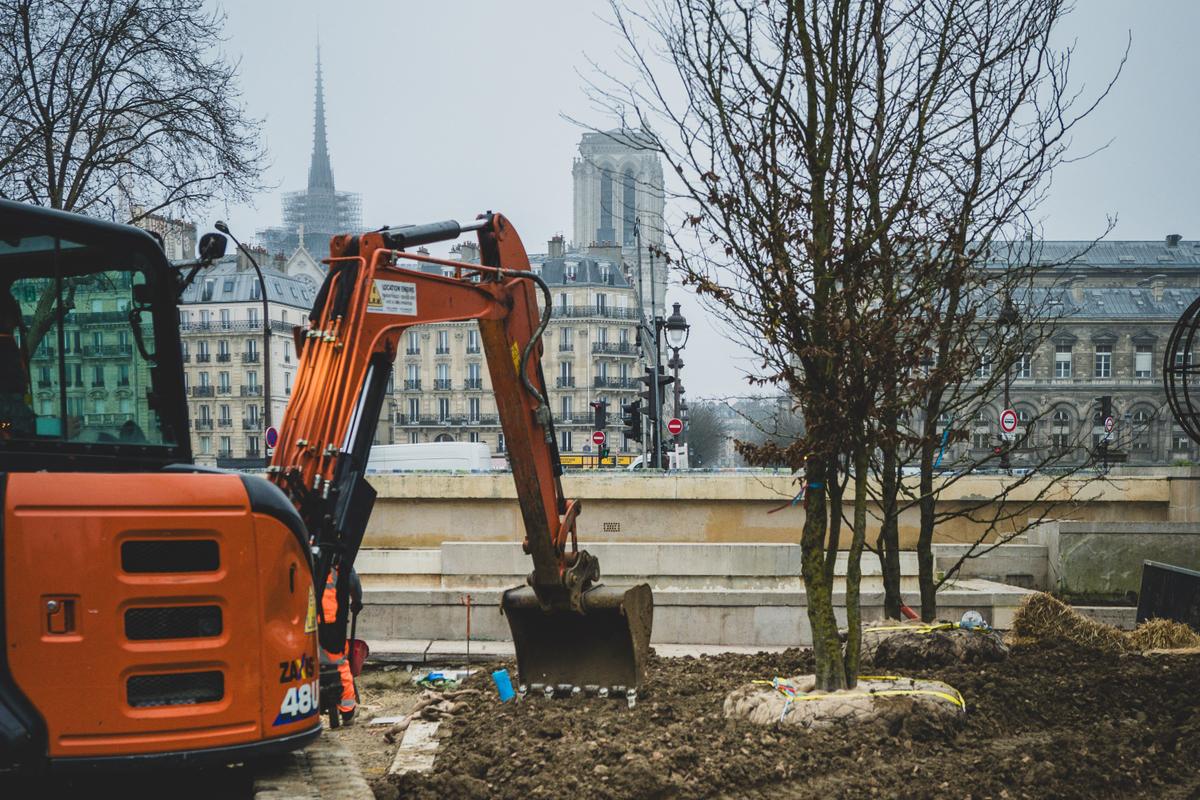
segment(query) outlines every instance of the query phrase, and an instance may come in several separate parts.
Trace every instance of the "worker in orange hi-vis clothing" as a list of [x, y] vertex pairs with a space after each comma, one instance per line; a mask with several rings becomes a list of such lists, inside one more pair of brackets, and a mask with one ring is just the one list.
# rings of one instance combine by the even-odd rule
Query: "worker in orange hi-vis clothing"
[[[352, 725], [357, 705], [357, 694], [349, 660], [349, 650], [352, 644], [348, 638], [342, 652], [323, 651], [325, 658], [337, 668], [341, 686], [341, 698], [336, 706], [343, 724]], [[322, 597], [322, 608], [324, 619], [332, 621], [336, 617], [337, 609], [336, 587], [337, 571], [331, 568]], [[350, 579], [350, 612], [356, 615], [362, 608], [362, 587], [357, 573], [352, 569]]]

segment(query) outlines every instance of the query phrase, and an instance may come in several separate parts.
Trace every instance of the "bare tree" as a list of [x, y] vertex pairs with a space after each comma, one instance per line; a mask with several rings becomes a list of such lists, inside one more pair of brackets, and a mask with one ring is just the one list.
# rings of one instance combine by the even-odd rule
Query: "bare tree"
[[728, 426], [718, 410], [717, 404], [708, 402], [697, 402], [689, 408], [686, 433], [690, 466], [694, 468], [707, 468], [715, 465], [729, 437]]
[[202, 206], [217, 195], [243, 201], [256, 189], [264, 158], [258, 143], [258, 124], [239, 104], [236, 67], [218, 53], [225, 16], [201, 0], [0, 0], [0, 193], [9, 198], [119, 220], [167, 210], [177, 214]]
[[[616, 24], [625, 37], [636, 81], [607, 80], [594, 86], [598, 100], [642, 132], [675, 171], [686, 216], [671, 236], [677, 270], [761, 362], [756, 384], [779, 386], [803, 412], [805, 432], [792, 443], [738, 443], [752, 463], [788, 463], [806, 476], [805, 519], [800, 541], [818, 683], [826, 689], [855, 684], [858, 669], [861, 621], [858, 593], [866, 531], [869, 465], [880, 443], [920, 445], [923, 469], [933, 436], [928, 422], [902, 442], [899, 421], [931, 413], [936, 432], [943, 396], [977, 365], [986, 309], [1028, 287], [1029, 273], [990, 269], [985, 255], [992, 243], [1023, 238], [1052, 168], [1065, 154], [1065, 135], [1093, 105], [1073, 114], [1066, 81], [1069, 56], [1053, 52], [1048, 36], [1065, 9], [1060, 0], [841, 0], [765, 3], [746, 0], [659, 0], [645, 13], [614, 2]], [[843, 528], [842, 495], [853, 485], [846, 579], [847, 639], [843, 653], [831, 604], [834, 568]], [[932, 502], [932, 490], [922, 481], [920, 503]]]

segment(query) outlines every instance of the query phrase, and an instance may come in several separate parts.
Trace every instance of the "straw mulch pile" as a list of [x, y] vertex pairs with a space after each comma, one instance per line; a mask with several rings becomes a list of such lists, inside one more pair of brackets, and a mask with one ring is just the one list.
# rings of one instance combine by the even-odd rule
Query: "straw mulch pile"
[[1017, 644], [1050, 640], [1067, 641], [1084, 647], [1112, 653], [1200, 647], [1200, 635], [1184, 624], [1170, 620], [1154, 619], [1141, 624], [1133, 631], [1127, 632], [1084, 616], [1063, 602], [1045, 593], [1030, 594], [1014, 617], [1010, 643]]

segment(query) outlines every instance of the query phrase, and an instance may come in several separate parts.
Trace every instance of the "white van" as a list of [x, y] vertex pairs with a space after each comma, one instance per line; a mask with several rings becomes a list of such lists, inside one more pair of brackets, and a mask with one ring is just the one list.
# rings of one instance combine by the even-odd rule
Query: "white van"
[[487, 444], [479, 442], [439, 442], [413, 444], [377, 445], [372, 447], [368, 463], [368, 472], [423, 471], [452, 471], [467, 472], [490, 471], [494, 468], [491, 452]]

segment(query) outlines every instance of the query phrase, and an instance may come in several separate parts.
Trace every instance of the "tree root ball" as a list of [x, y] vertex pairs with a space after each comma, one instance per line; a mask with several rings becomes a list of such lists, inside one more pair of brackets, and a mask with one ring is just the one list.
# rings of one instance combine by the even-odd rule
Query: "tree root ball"
[[873, 726], [890, 735], [906, 733], [913, 738], [923, 739], [953, 734], [965, 716], [965, 705], [956, 689], [938, 681], [889, 677], [861, 678], [854, 689], [825, 693], [814, 691], [815, 676], [803, 675], [789, 679], [786, 684], [798, 693], [792, 698], [770, 684], [754, 683], [744, 685], [731, 692], [724, 701], [724, 713], [727, 718], [745, 719], [760, 725], [794, 725], [806, 729], [832, 728], [842, 726]]
[[864, 635], [864, 649], [867, 658], [875, 667], [902, 668], [916, 668], [949, 665], [955, 663], [991, 663], [1003, 661], [1008, 655], [1008, 649], [999, 635], [993, 631], [985, 631], [956, 628], [943, 630], [903, 630], [891, 632], [868, 645], [866, 632]]

